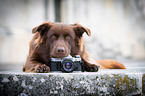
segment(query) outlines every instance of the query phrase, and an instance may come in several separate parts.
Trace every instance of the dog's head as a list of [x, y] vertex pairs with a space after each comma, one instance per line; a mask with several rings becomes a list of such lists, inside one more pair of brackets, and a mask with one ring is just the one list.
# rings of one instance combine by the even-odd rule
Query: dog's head
[[89, 29], [85, 27], [84, 27], [81, 25], [76, 23], [72, 25], [68, 25], [60, 23], [54, 23], [46, 22], [42, 24], [34, 28], [33, 27], [32, 33], [34, 33], [38, 32], [40, 35], [39, 39], [37, 43], [39, 44], [37, 45], [44, 44], [46, 49], [47, 51], [48, 49], [48, 55], [49, 53], [50, 57], [53, 57], [60, 58], [68, 56], [70, 53], [73, 56], [79, 54], [80, 54], [81, 51], [83, 51], [82, 46], [82, 36], [85, 31], [89, 37], [91, 34]]

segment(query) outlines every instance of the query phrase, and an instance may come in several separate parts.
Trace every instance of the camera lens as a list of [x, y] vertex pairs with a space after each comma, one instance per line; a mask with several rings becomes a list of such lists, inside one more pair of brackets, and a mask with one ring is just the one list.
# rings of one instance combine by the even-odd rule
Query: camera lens
[[65, 65], [66, 68], [69, 69], [71, 68], [72, 64], [69, 62], [68, 61]]
[[74, 65], [73, 61], [69, 60], [70, 59], [67, 59], [63, 60], [61, 64], [62, 66], [62, 71], [65, 72], [72, 72], [74, 69]]

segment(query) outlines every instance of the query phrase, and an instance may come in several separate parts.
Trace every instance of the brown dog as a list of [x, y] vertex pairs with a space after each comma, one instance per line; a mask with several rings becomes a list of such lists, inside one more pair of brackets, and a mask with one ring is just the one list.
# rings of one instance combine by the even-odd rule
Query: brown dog
[[96, 61], [92, 58], [90, 56], [86, 51], [84, 45], [82, 36], [85, 31], [89, 37], [91, 34], [90, 30], [87, 28], [76, 23], [77, 24], [72, 25], [68, 25], [60, 23], [58, 23], [44, 22], [44, 23], [34, 28], [33, 27], [32, 33], [36, 33], [35, 34], [32, 40], [31, 39], [30, 46], [29, 55], [23, 69], [24, 72], [38, 72], [36, 73], [50, 72], [50, 68], [45, 64], [48, 62], [49, 58], [53, 57], [60, 58], [68, 56], [70, 54], [71, 56], [80, 55], [83, 61], [84, 61], [84, 65], [85, 71], [94, 72], [98, 71], [98, 67], [99, 65], [101, 69], [125, 69], [124, 65], [116, 61], [112, 60], [100, 60]]

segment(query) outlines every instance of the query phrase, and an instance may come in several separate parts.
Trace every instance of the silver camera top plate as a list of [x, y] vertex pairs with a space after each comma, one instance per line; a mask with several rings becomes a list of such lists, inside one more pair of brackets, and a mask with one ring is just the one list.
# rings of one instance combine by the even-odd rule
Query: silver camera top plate
[[73, 62], [76, 61], [81, 61], [81, 59], [80, 55], [75, 55], [77, 56], [73, 57], [69, 54], [67, 57], [61, 58], [51, 58], [51, 61], [57, 62], [61, 62], [66, 59], [72, 60]]

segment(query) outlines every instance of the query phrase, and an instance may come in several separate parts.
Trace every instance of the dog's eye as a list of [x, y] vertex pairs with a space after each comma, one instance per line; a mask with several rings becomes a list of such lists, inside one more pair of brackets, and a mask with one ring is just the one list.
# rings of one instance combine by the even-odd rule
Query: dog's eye
[[67, 35], [66, 34], [65, 39], [71, 39], [71, 35]]
[[53, 35], [52, 34], [51, 39], [55, 40], [59, 37], [57, 35]]

